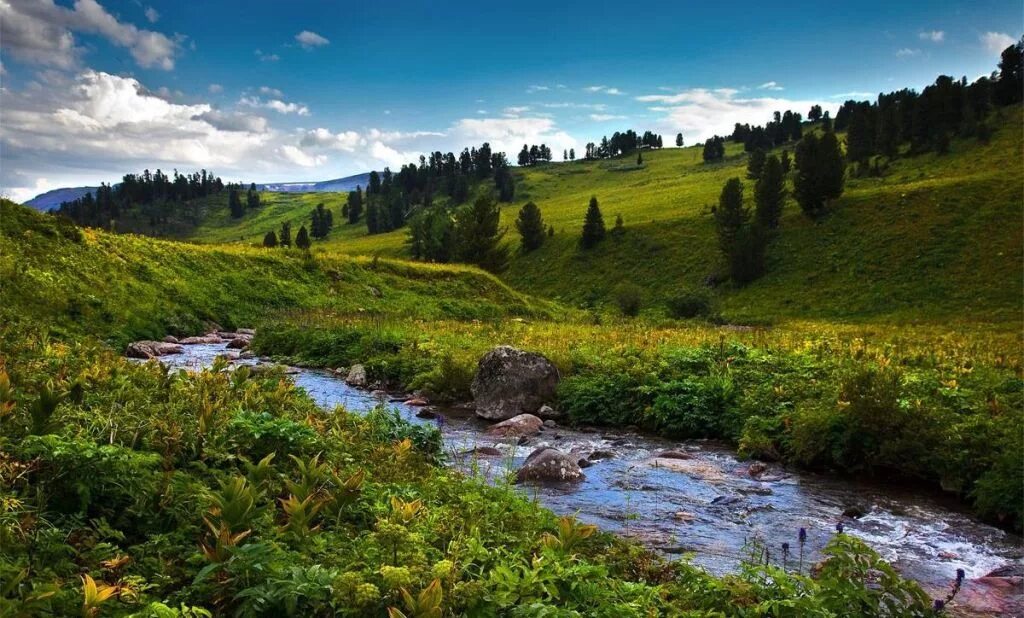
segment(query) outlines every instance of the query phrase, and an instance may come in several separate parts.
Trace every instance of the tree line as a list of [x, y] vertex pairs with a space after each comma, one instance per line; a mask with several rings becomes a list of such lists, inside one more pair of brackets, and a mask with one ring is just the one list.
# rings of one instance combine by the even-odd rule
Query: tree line
[[197, 172], [183, 175], [174, 170], [170, 178], [159, 169], [151, 173], [148, 169], [139, 174], [131, 173], [124, 175], [121, 182], [115, 186], [102, 182], [95, 192], [90, 192], [79, 198], [62, 202], [57, 209], [58, 214], [68, 217], [79, 225], [86, 226], [103, 227], [120, 218], [125, 211], [141, 206], [153, 225], [166, 222], [174, 207], [193, 199], [220, 193], [225, 187], [221, 179], [203, 169]]
[[633, 129], [613, 133], [611, 138], [604, 136], [599, 143], [590, 142], [585, 145], [585, 159], [589, 160], [611, 158], [622, 155], [626, 155], [643, 148], [663, 148], [662, 136], [646, 130], [642, 135], [638, 135]]

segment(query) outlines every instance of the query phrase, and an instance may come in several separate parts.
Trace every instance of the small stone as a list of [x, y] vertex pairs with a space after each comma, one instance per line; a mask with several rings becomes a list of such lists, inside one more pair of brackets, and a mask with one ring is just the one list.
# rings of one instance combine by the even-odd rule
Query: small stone
[[668, 450], [660, 453], [655, 457], [665, 459], [670, 459], [685, 460], [692, 459], [692, 455], [682, 451], [674, 450]]
[[762, 462], [755, 461], [750, 464], [748, 468], [748, 472], [751, 477], [758, 477], [763, 474], [768, 470], [768, 465]]
[[585, 458], [582, 458], [577, 461], [577, 465], [581, 468], [587, 468], [593, 466], [592, 462]]
[[362, 364], [354, 364], [350, 369], [345, 379], [346, 383], [355, 387], [364, 387], [368, 384], [367, 375], [365, 368]]
[[417, 397], [413, 397], [406, 400], [404, 402], [405, 405], [414, 406], [425, 406], [429, 404], [425, 399]]
[[438, 416], [437, 412], [433, 409], [428, 407], [424, 407], [417, 411], [416, 417], [423, 419], [436, 419]]

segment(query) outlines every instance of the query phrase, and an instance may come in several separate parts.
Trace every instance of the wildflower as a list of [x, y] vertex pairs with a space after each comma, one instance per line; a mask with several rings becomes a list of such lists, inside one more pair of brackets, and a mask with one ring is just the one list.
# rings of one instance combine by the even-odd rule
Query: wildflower
[[944, 609], [945, 605], [944, 601], [940, 599], [934, 599], [933, 607], [936, 612], [940, 612]]
[[806, 528], [802, 527], [799, 530], [798, 536], [799, 538], [799, 542], [802, 544], [806, 543], [807, 537], [807, 533]]
[[844, 525], [842, 522], [838, 522], [840, 523], [837, 523], [835, 528], [837, 533], [842, 534], [844, 531]]
[[963, 568], [958, 568], [956, 571], [956, 578], [958, 582], [962, 582], [965, 578], [965, 572]]

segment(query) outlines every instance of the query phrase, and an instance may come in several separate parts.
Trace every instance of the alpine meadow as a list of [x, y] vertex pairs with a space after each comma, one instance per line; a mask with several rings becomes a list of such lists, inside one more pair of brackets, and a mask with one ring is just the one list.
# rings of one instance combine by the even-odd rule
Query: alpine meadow
[[349, 3], [204, 2], [203, 9], [162, 0], [8, 0], [0, 9], [0, 616], [166, 617], [259, 616], [847, 617], [1024, 616], [1024, 20], [1019, 2], [869, 3], [834, 13], [814, 4], [721, 6], [568, 4], [497, 7], [403, 0], [384, 11]]

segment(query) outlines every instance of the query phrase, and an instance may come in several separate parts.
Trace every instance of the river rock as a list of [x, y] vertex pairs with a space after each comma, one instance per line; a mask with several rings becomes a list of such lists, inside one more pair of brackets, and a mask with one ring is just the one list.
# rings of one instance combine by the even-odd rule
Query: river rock
[[418, 418], [430, 420], [435, 419], [439, 416], [433, 408], [429, 407], [423, 407], [417, 411], [416, 416]]
[[420, 397], [412, 397], [404, 401], [404, 404], [410, 406], [424, 406], [428, 405], [428, 401]]
[[521, 414], [514, 417], [496, 424], [488, 428], [485, 433], [490, 436], [503, 437], [522, 437], [536, 435], [540, 430], [543, 425], [543, 421], [538, 417], [531, 414]]
[[692, 455], [683, 451], [673, 450], [667, 450], [660, 453], [655, 457], [665, 459], [673, 459], [684, 460], [693, 459]]
[[185, 345], [210, 344], [214, 344], [223, 343], [223, 340], [217, 334], [207, 334], [207, 335], [188, 337], [180, 340], [179, 343]]
[[367, 376], [365, 368], [362, 364], [355, 364], [350, 368], [345, 380], [348, 385], [356, 387], [365, 387], [368, 382]]
[[251, 359], [256, 358], [256, 354], [250, 351], [244, 351], [239, 354], [239, 358], [242, 359]]
[[182, 346], [178, 344], [144, 340], [135, 342], [128, 345], [125, 351], [125, 356], [130, 358], [145, 359], [153, 358], [165, 355], [180, 354], [183, 352]]
[[670, 458], [656, 457], [646, 461], [651, 467], [663, 468], [675, 472], [684, 473], [692, 477], [701, 479], [711, 483], [719, 483], [725, 480], [726, 476], [722, 469], [716, 465], [710, 462], [696, 459], [676, 459]]
[[534, 414], [547, 402], [555, 398], [559, 375], [554, 365], [542, 355], [522, 351], [510, 346], [499, 346], [483, 356], [480, 361], [471, 388], [476, 404], [476, 415], [489, 420], [506, 420], [523, 413]]
[[253, 329], [247, 328], [237, 328], [235, 332], [240, 335], [254, 336], [257, 332]]
[[583, 458], [582, 458], [577, 461], [577, 464], [581, 469], [590, 467], [594, 464], [587, 459]]
[[543, 421], [543, 426], [546, 428], [555, 428], [558, 426], [557, 424], [554, 420], [548, 419]]
[[613, 459], [615, 455], [614, 451], [603, 449], [598, 449], [591, 452], [588, 458], [591, 461], [601, 460], [608, 459]]
[[756, 478], [762, 476], [768, 469], [768, 465], [762, 462], [756, 461], [750, 464], [748, 468], [748, 473], [751, 477]]
[[523, 465], [517, 473], [516, 478], [517, 483], [532, 481], [542, 481], [575, 482], [583, 480], [585, 477], [577, 462], [567, 454], [550, 447], [543, 447], [536, 450], [528, 456]]
[[860, 505], [856, 505], [851, 505], [845, 508], [842, 514], [845, 518], [846, 517], [854, 519], [858, 519], [864, 516], [868, 511], [867, 507]]
[[949, 607], [952, 615], [963, 616], [1024, 616], [1024, 580], [1020, 577], [981, 577], [981, 578], [965, 580], [959, 592]]
[[171, 335], [167, 335], [161, 340], [165, 343], [179, 344], [179, 340], [175, 337]]
[[464, 455], [474, 455], [484, 457], [495, 457], [503, 455], [498, 448], [489, 446], [479, 446], [463, 452]]
[[564, 413], [553, 408], [549, 405], [542, 405], [535, 414], [543, 419], [560, 419], [564, 417]]
[[227, 348], [230, 349], [245, 349], [250, 345], [251, 341], [249, 337], [245, 336], [239, 336], [228, 341]]
[[223, 339], [228, 340], [234, 339], [238, 336], [237, 333], [228, 331], [217, 331], [217, 335]]

